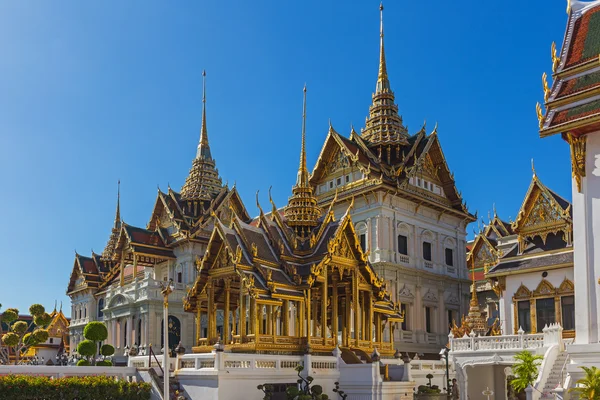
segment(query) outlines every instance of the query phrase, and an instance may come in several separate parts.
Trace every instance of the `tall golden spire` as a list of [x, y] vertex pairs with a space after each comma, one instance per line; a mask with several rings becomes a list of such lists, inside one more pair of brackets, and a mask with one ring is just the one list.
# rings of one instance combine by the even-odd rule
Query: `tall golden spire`
[[475, 270], [473, 267], [472, 274], [472, 294], [471, 298], [469, 312], [466, 321], [469, 328], [477, 334], [482, 335], [486, 333], [487, 329], [487, 322], [481, 312], [479, 304], [477, 297], [475, 275]]
[[380, 93], [386, 90], [388, 91], [390, 90], [390, 86], [387, 73], [387, 69], [385, 56], [384, 43], [384, 33], [383, 16], [383, 12], [384, 8], [382, 2], [380, 5], [380, 53], [379, 68], [377, 85], [376, 89], [376, 93]]
[[308, 187], [308, 172], [306, 164], [306, 152], [305, 148], [306, 126], [306, 95], [307, 89], [305, 84], [303, 91], [304, 94], [303, 99], [303, 105], [302, 136], [300, 161], [298, 173], [297, 178], [296, 186], [301, 187]]
[[107, 259], [111, 259], [116, 246], [121, 227], [120, 204], [120, 180], [118, 180], [118, 185], [117, 202], [114, 222], [109, 239], [102, 254], [102, 258]]
[[199, 200], [201, 201], [210, 200], [219, 193], [222, 187], [222, 181], [219, 176], [215, 161], [211, 155], [208, 138], [206, 118], [206, 72], [203, 70], [203, 100], [202, 119], [200, 140], [198, 145], [196, 157], [193, 161], [192, 167], [181, 191], [182, 200]]
[[206, 121], [206, 73], [204, 69], [202, 74], [203, 78], [203, 95], [202, 104], [203, 102], [202, 117], [201, 130], [200, 141], [198, 145], [197, 158], [212, 159], [209, 145]]
[[307, 91], [305, 85], [303, 91], [304, 94], [303, 103], [302, 142], [301, 146], [300, 163], [298, 171], [296, 184], [292, 189], [292, 194], [284, 211], [284, 215], [289, 226], [293, 228], [298, 236], [303, 237], [308, 236], [311, 230], [317, 226], [319, 217], [321, 217], [322, 211], [317, 205], [317, 200], [309, 183], [309, 176], [306, 164], [306, 143], [306, 95]]
[[368, 141], [371, 146], [390, 146], [407, 144], [408, 132], [406, 128], [403, 124], [402, 117], [398, 115], [398, 108], [395, 102], [395, 97], [390, 85], [388, 77], [384, 43], [383, 4], [380, 4], [380, 50], [378, 76], [375, 92], [372, 97], [372, 104], [370, 107], [365, 127], [361, 132], [361, 136]]

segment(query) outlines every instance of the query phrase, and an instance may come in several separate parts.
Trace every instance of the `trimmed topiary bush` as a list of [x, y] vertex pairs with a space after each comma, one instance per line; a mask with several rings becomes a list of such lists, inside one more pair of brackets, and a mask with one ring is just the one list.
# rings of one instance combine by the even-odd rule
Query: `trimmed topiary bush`
[[112, 345], [108, 344], [103, 344], [105, 345], [102, 345], [100, 352], [101, 355], [106, 356], [111, 356], [115, 353], [115, 349]]
[[108, 332], [106, 326], [102, 322], [94, 321], [87, 324], [84, 329], [83, 334], [86, 339], [93, 341], [100, 342], [106, 340], [108, 336]]
[[113, 366], [112, 361], [108, 360], [101, 360], [96, 363], [96, 366]]
[[91, 365], [89, 361], [85, 359], [82, 359], [77, 362], [77, 366], [89, 366]]
[[96, 346], [94, 342], [90, 340], [84, 340], [79, 343], [77, 347], [77, 351], [80, 355], [84, 356], [89, 357], [95, 356], [96, 352]]

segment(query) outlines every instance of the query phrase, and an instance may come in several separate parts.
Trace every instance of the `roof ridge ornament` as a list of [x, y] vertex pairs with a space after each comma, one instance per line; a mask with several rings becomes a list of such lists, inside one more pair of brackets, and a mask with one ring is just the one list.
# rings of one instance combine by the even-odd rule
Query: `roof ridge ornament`
[[323, 211], [317, 206], [317, 200], [312, 187], [308, 180], [309, 176], [306, 164], [306, 107], [307, 89], [305, 84], [303, 91], [303, 111], [301, 153], [300, 156], [300, 165], [297, 174], [297, 180], [295, 185], [292, 189], [292, 196], [289, 198], [288, 203], [284, 210], [284, 215], [287, 221], [288, 226], [292, 227], [297, 235], [302, 238], [309, 236], [312, 229], [318, 225], [318, 221]]
[[207, 130], [206, 109], [206, 71], [203, 70], [202, 75], [203, 79], [202, 118], [200, 139], [197, 150], [196, 156], [192, 162], [192, 166], [184, 184], [181, 190], [181, 200], [202, 201], [209, 201], [213, 199], [220, 193], [223, 186], [221, 178], [216, 167], [216, 163], [211, 154], [209, 143]]

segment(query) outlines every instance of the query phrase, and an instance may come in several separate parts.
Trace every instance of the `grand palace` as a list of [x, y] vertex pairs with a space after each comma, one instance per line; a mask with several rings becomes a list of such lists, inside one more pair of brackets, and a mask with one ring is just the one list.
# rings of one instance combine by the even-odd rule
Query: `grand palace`
[[71, 338], [73, 349], [82, 338], [82, 328], [91, 320], [103, 320], [109, 328], [109, 340], [117, 349], [117, 354], [161, 342], [162, 303], [158, 283], [172, 278], [176, 286], [170, 302], [170, 342], [201, 352], [219, 340], [236, 351], [303, 351], [308, 346], [317, 351], [330, 351], [337, 344], [370, 352], [376, 342], [390, 355], [397, 349], [421, 354], [436, 353], [447, 341], [448, 327], [469, 309], [470, 283], [465, 254], [467, 225], [477, 219], [467, 209], [444, 157], [437, 127], [430, 131], [424, 126], [412, 135], [404, 125], [390, 83], [385, 55], [382, 11], [380, 35], [380, 53], [377, 80], [364, 128], [342, 135], [331, 126], [312, 173], [306, 163], [305, 130], [303, 122], [300, 161], [296, 182], [287, 205], [280, 208], [271, 201], [270, 210], [250, 217], [237, 191], [223, 184], [209, 145], [205, 94], [197, 155], [181, 190], [158, 191], [151, 217], [144, 228], [122, 222], [118, 200], [114, 224], [103, 254], [76, 255], [67, 291], [72, 300]]
[[[375, 88], [364, 127], [343, 134], [330, 125], [312, 171], [307, 164], [307, 140], [306, 122], [309, 93], [304, 86], [302, 125], [297, 136], [300, 156], [296, 179], [287, 203], [276, 205], [269, 190], [269, 203], [261, 204], [258, 191], [254, 200], [259, 215], [250, 215], [236, 187], [223, 184], [209, 145], [205, 72], [199, 144], [188, 175], [181, 190], [158, 190], [151, 215], [144, 228], [125, 223], [121, 217], [119, 193], [113, 226], [102, 254], [75, 255], [67, 291], [71, 299], [70, 346], [73, 350], [83, 338], [83, 329], [88, 321], [104, 321], [109, 331], [108, 342], [116, 347], [116, 362], [144, 365], [145, 359], [134, 357], [168, 336], [170, 348], [180, 345], [197, 358], [182, 359], [178, 369], [193, 376], [208, 365], [221, 373], [220, 379], [235, 379], [222, 371], [251, 364], [244, 358], [217, 366], [223, 356], [214, 354], [303, 357], [304, 365], [327, 369], [327, 362], [313, 364], [310, 357], [335, 357], [344, 364], [372, 364], [381, 359], [415, 361], [449, 356], [453, 373], [459, 380], [461, 399], [473, 398], [491, 388], [501, 397], [509, 398], [515, 354], [525, 349], [545, 356], [532, 399], [545, 398], [553, 389], [573, 387], [580, 365], [590, 365], [600, 359], [600, 332], [599, 259], [593, 257], [599, 241], [597, 217], [600, 192], [598, 165], [600, 113], [598, 55], [600, 51], [600, 0], [589, 2], [569, 1], [567, 31], [560, 54], [552, 43], [552, 86], [543, 74], [545, 107], [537, 106], [540, 137], [561, 133], [570, 148], [573, 177], [572, 202], [543, 183], [545, 174], [531, 166], [531, 181], [513, 222], [491, 212], [473, 239], [467, 242], [467, 226], [479, 218], [466, 205], [442, 150], [443, 136], [436, 127], [409, 132], [401, 116], [390, 81], [384, 43], [383, 5], [380, 9], [379, 61]], [[168, 322], [163, 324], [163, 285], [172, 280], [174, 286], [168, 301]], [[263, 359], [251, 361], [275, 370], [291, 360]], [[404, 366], [399, 381], [408, 382], [413, 366]], [[393, 366], [385, 365], [382, 381], [391, 379]], [[189, 390], [207, 394], [195, 381], [190, 383]], [[338, 373], [350, 387], [353, 381], [336, 366]]]

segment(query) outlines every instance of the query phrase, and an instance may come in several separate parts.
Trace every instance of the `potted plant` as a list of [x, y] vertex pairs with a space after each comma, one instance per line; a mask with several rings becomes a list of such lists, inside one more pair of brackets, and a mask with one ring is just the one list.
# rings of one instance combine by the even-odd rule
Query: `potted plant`
[[517, 394], [517, 397], [521, 400], [526, 399], [525, 389], [534, 383], [538, 376], [538, 368], [544, 356], [539, 355], [535, 355], [528, 351], [524, 350], [516, 354], [514, 358], [517, 362], [512, 368], [515, 378], [511, 381], [511, 385]]
[[578, 393], [579, 398], [589, 400], [597, 399], [600, 395], [600, 370], [594, 366], [590, 368], [584, 366], [580, 367], [585, 371], [585, 377], [576, 381], [577, 387], [569, 389], [569, 392], [574, 392]]

